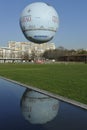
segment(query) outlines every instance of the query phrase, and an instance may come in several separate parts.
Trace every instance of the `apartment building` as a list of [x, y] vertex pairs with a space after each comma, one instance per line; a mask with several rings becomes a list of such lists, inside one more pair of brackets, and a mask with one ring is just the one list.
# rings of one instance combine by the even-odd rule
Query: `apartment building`
[[15, 52], [15, 57], [19, 57], [25, 53], [25, 52], [30, 55], [32, 55], [32, 51], [33, 52], [38, 56], [43, 53], [44, 53], [44, 51], [52, 49], [55, 49], [55, 44], [53, 43], [49, 43], [37, 44], [30, 42], [23, 42], [9, 41], [8, 43], [8, 47]]
[[8, 58], [6, 59], [11, 58], [22, 58], [20, 57], [26, 53], [30, 56], [32, 55], [33, 52], [36, 56], [38, 56], [43, 53], [44, 53], [44, 51], [52, 49], [55, 49], [55, 44], [53, 43], [49, 43], [37, 44], [30, 42], [23, 42], [9, 41], [7, 45], [7, 47], [0, 47], [0, 58]]

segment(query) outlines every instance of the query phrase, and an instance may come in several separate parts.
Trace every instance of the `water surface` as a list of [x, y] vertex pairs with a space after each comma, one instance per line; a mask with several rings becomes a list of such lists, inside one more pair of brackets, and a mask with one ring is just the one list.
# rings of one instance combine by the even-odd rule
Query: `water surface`
[[[59, 103], [57, 115], [50, 121], [46, 123], [42, 124], [33, 124], [29, 122], [29, 121], [25, 119], [21, 110], [21, 106], [20, 104], [23, 96], [26, 90], [26, 88], [24, 87], [19, 86], [21, 85], [14, 84], [5, 80], [1, 79], [0, 80], [0, 130], [20, 130], [18, 129], [23, 130], [87, 130], [87, 110], [82, 109], [80, 108], [61, 101]], [[38, 111], [37, 109], [36, 111]]]

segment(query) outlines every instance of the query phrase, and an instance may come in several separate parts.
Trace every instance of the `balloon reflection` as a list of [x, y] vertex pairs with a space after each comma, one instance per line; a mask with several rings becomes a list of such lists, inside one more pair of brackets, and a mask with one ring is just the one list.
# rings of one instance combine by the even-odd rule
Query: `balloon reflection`
[[22, 113], [26, 120], [27, 120], [31, 123], [34, 124], [43, 124], [48, 122], [55, 118], [58, 112], [59, 105], [59, 101], [46, 95], [40, 93], [32, 90], [26, 89], [26, 90], [23, 95], [21, 101], [21, 109]]

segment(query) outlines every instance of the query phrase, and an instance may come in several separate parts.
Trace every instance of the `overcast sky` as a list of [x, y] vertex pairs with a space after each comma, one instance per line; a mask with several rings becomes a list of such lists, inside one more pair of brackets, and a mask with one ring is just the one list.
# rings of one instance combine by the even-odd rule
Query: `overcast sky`
[[[87, 0], [38, 0], [38, 3], [40, 1], [48, 3], [55, 8], [59, 15], [59, 22], [60, 20], [59, 28], [55, 36], [52, 41], [49, 42], [55, 42], [56, 47], [62, 46], [69, 49], [78, 49], [82, 48], [87, 49]], [[28, 41], [24, 36], [21, 31], [19, 24], [19, 21], [20, 15], [23, 9], [29, 4], [33, 2], [37, 2], [36, 0], [0, 0], [0, 47], [5, 46], [7, 46], [7, 42], [11, 40], [12, 41]]]

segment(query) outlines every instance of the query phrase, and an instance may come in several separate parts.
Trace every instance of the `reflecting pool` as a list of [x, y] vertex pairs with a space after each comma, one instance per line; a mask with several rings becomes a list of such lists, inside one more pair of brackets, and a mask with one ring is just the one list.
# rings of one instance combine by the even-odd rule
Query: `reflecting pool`
[[87, 130], [87, 110], [82, 109], [73, 105], [63, 102], [57, 100], [40, 93], [35, 92], [25, 88], [19, 85], [15, 84], [12, 83], [2, 79], [0, 79], [0, 130], [23, 130]]

